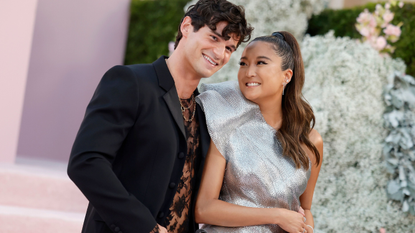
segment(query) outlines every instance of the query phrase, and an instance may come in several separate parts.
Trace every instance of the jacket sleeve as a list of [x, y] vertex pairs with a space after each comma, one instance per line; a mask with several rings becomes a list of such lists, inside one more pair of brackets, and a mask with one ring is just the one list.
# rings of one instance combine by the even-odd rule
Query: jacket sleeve
[[104, 75], [97, 88], [87, 108], [85, 116], [75, 140], [68, 165], [68, 175], [78, 187], [108, 226], [114, 232], [133, 233], [149, 233], [157, 223], [147, 207], [127, 191], [115, 174], [112, 169], [112, 163], [126, 136], [136, 120], [139, 103], [139, 94], [138, 82], [132, 70], [125, 66], [114, 66]]

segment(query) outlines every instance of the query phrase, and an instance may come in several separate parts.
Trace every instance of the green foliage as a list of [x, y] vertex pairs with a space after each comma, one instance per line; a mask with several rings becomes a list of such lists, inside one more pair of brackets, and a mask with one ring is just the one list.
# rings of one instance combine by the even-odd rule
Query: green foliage
[[398, 57], [402, 58], [405, 62], [407, 66], [406, 74], [407, 73], [415, 77], [415, 4], [405, 3], [404, 8], [395, 7], [392, 10], [395, 14], [394, 20], [391, 22], [396, 25], [400, 22], [403, 22], [403, 26], [401, 28], [402, 32], [401, 37], [397, 42], [391, 45], [396, 47], [395, 54], [394, 52], [393, 57]]
[[[348, 9], [337, 10], [327, 9], [318, 15], [313, 16], [309, 21], [309, 25], [306, 33], [310, 34], [312, 36], [326, 34], [329, 30], [334, 30], [336, 37], [347, 37], [359, 39], [363, 38], [355, 28], [356, 19], [362, 11], [366, 8], [371, 12], [375, 11], [376, 3], [370, 3], [366, 5]], [[405, 62], [407, 66], [407, 73], [413, 76], [415, 75], [415, 16], [415, 4], [410, 3], [406, 3], [402, 9], [397, 6], [391, 7], [391, 11], [395, 13], [395, 16], [392, 24], [396, 25], [403, 21], [403, 26], [401, 27], [402, 33], [400, 39], [395, 43], [390, 44], [396, 47], [395, 52], [391, 55], [395, 58], [402, 58]]]
[[403, 75], [399, 72], [396, 72], [388, 78], [390, 83], [386, 86], [384, 97], [387, 107], [387, 111], [384, 115], [384, 117], [389, 134], [385, 140], [384, 150], [383, 150], [387, 166], [388, 172], [392, 174], [392, 178], [389, 182], [387, 188], [388, 195], [392, 200], [396, 200], [402, 202], [402, 211], [410, 213], [415, 216], [415, 144], [415, 78], [409, 75]]
[[151, 63], [152, 62], [162, 55], [168, 55], [168, 45], [169, 41], [174, 41], [181, 18], [184, 16], [184, 7], [189, 0], [156, 0], [152, 1], [144, 0], [132, 0], [130, 8], [130, 17], [129, 32], [124, 64], [147, 63]]

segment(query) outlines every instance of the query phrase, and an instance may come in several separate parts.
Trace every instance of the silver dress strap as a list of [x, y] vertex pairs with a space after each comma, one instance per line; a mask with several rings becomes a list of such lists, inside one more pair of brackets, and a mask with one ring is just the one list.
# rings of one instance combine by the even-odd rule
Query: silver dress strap
[[[312, 167], [307, 170], [303, 168], [297, 169], [293, 161], [282, 154], [282, 148], [276, 136], [277, 131], [267, 124], [262, 115], [258, 105], [244, 98], [236, 81], [230, 81], [217, 84], [202, 85], [203, 92], [195, 99], [205, 113], [208, 130], [212, 140], [227, 162], [223, 183], [219, 199], [241, 206], [265, 208], [283, 208], [298, 211], [300, 206], [299, 196], [305, 191]], [[271, 225], [252, 226], [232, 228], [209, 225], [204, 225], [203, 229], [209, 232], [236, 232], [240, 233], [257, 232], [285, 232], [278, 225]]]

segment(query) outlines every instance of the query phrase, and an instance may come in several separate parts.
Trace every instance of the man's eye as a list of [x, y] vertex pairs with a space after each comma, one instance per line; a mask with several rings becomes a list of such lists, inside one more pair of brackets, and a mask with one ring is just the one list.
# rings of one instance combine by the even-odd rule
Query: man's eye
[[226, 47], [226, 49], [230, 52], [232, 52], [232, 49], [230, 47]]
[[217, 37], [215, 36], [211, 36], [213, 40], [217, 41]]

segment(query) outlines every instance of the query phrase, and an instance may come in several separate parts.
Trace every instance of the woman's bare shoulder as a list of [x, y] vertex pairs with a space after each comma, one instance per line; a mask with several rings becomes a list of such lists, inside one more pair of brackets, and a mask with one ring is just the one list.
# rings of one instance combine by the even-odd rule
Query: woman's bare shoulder
[[323, 140], [321, 136], [317, 130], [313, 129], [312, 129], [309, 135], [309, 139], [317, 148], [318, 150], [318, 148], [323, 146]]
[[[323, 158], [323, 140], [321, 136], [317, 130], [313, 129], [312, 130], [309, 135], [309, 139], [311, 143], [315, 146], [319, 153], [319, 161], [320, 165]], [[313, 164], [316, 162], [316, 155], [312, 152], [309, 150], [307, 151], [309, 152], [308, 155], [311, 160], [312, 160]]]

